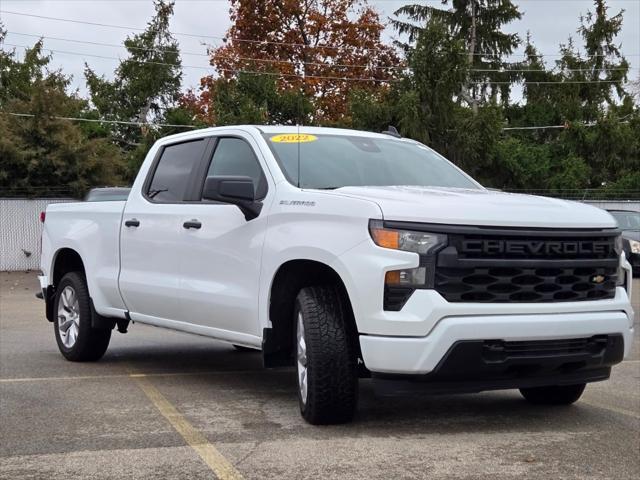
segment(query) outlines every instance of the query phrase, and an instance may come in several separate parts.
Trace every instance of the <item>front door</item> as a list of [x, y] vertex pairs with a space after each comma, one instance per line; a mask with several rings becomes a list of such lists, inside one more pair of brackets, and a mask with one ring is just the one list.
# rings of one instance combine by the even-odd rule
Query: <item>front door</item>
[[191, 204], [188, 212], [184, 212], [180, 221], [191, 226], [181, 230], [181, 284], [183, 312], [192, 323], [217, 329], [219, 337], [230, 339], [243, 339], [242, 335], [252, 336], [255, 341], [261, 334], [258, 323], [258, 298], [261, 257], [266, 229], [265, 211], [269, 200], [267, 179], [259, 158], [257, 146], [249, 135], [239, 132], [235, 134], [213, 138], [213, 154], [198, 182], [200, 199], [205, 177], [226, 175], [247, 176], [253, 179], [257, 198], [264, 200], [263, 213], [248, 222], [237, 206], [208, 201], [201, 201]]

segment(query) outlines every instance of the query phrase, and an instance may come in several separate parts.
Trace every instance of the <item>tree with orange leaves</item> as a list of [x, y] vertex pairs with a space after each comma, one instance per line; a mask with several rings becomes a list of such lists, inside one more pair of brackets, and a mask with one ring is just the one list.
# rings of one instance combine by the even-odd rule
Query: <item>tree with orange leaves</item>
[[211, 65], [216, 68], [217, 76], [203, 77], [200, 91], [197, 95], [192, 92], [183, 98], [183, 103], [210, 122], [220, 123], [215, 110], [215, 97], [219, 91], [238, 81], [239, 77], [251, 75], [270, 76], [274, 78], [277, 92], [290, 94], [295, 91], [313, 105], [311, 117], [295, 121], [321, 122], [325, 124], [344, 122], [347, 114], [348, 98], [351, 91], [357, 89], [372, 93], [384, 91], [400, 73], [401, 64], [393, 48], [381, 42], [381, 34], [384, 28], [376, 11], [363, 0], [231, 0], [231, 26], [222, 45], [210, 49]]

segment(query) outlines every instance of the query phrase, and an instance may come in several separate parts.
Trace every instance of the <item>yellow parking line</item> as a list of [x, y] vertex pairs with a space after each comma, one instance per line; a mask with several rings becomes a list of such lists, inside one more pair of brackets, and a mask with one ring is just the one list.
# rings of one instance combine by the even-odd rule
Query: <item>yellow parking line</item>
[[57, 381], [80, 380], [105, 379], [114, 378], [129, 378], [132, 376], [159, 377], [186, 376], [211, 375], [240, 374], [255, 373], [260, 371], [254, 370], [243, 370], [225, 371], [219, 370], [217, 371], [187, 372], [166, 372], [139, 374], [123, 374], [101, 375], [70, 376], [58, 377], [32, 377], [4, 378], [0, 379], [0, 383], [38, 382], [41, 381]]
[[590, 400], [581, 399], [579, 403], [587, 404], [587, 405], [601, 409], [609, 410], [610, 411], [624, 415], [634, 417], [632, 418], [640, 419], [640, 413], [625, 409], [603, 404], [598, 402], [594, 402]]
[[144, 374], [130, 374], [130, 376], [138, 385], [154, 405], [173, 427], [183, 438], [190, 447], [193, 448], [210, 469], [214, 472], [218, 479], [222, 480], [243, 479], [241, 475], [235, 468], [209, 441], [184, 418], [177, 410], [151, 383]]

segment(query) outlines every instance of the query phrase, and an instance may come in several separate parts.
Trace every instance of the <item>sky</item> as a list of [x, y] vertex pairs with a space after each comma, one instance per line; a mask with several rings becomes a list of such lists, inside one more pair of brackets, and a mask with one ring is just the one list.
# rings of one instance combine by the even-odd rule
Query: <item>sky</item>
[[[152, 0], [0, 0], [0, 20], [8, 31], [3, 50], [14, 48], [21, 54], [25, 49], [11, 45], [32, 46], [39, 36], [44, 36], [45, 48], [54, 50], [51, 67], [59, 68], [72, 77], [72, 87], [84, 95], [86, 91], [83, 72], [85, 61], [96, 73], [111, 76], [119, 58], [127, 55], [123, 47], [118, 47], [128, 35], [134, 33], [130, 28], [144, 28], [154, 11]], [[221, 45], [221, 38], [230, 25], [229, 4], [226, 0], [177, 0], [170, 27], [180, 44], [184, 69], [183, 88], [198, 87], [200, 78], [213, 72], [206, 55], [207, 45]], [[523, 40], [529, 30], [535, 45], [551, 65], [557, 56], [559, 43], [566, 42], [570, 35], [576, 39], [580, 16], [593, 8], [592, 0], [514, 0], [524, 17], [506, 26], [505, 31], [518, 33]], [[625, 9], [623, 28], [617, 40], [632, 67], [629, 78], [638, 80], [640, 73], [640, 0], [608, 0], [610, 15]], [[398, 7], [418, 1], [408, 0], [369, 0], [369, 4], [376, 8], [385, 22]], [[127, 28], [115, 28], [86, 25], [13, 14], [18, 13], [61, 18], [122, 26]], [[384, 34], [384, 41], [390, 41], [395, 33], [388, 27]], [[76, 42], [76, 41], [107, 43], [115, 46], [102, 46]], [[418, 3], [440, 4], [439, 0], [423, 0]], [[180, 33], [203, 36], [199, 37], [179, 35]]]

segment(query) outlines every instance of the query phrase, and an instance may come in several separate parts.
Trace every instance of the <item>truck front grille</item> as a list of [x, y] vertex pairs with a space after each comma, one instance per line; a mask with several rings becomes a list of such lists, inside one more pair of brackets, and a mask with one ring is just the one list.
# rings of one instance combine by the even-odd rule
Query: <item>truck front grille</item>
[[[435, 288], [448, 302], [553, 302], [591, 300], [611, 298], [615, 295], [616, 268], [581, 267], [557, 268], [513, 268], [497, 267], [495, 268], [440, 268], [436, 269]], [[599, 283], [594, 283], [601, 278], [605, 279]]]
[[614, 298], [617, 278], [618, 256], [615, 250], [615, 231], [602, 232], [576, 231], [563, 232], [544, 230], [489, 229], [483, 230], [476, 227], [466, 227], [467, 231], [449, 234], [449, 245], [438, 254], [435, 272], [434, 287], [448, 302], [557, 302], [599, 300]]

